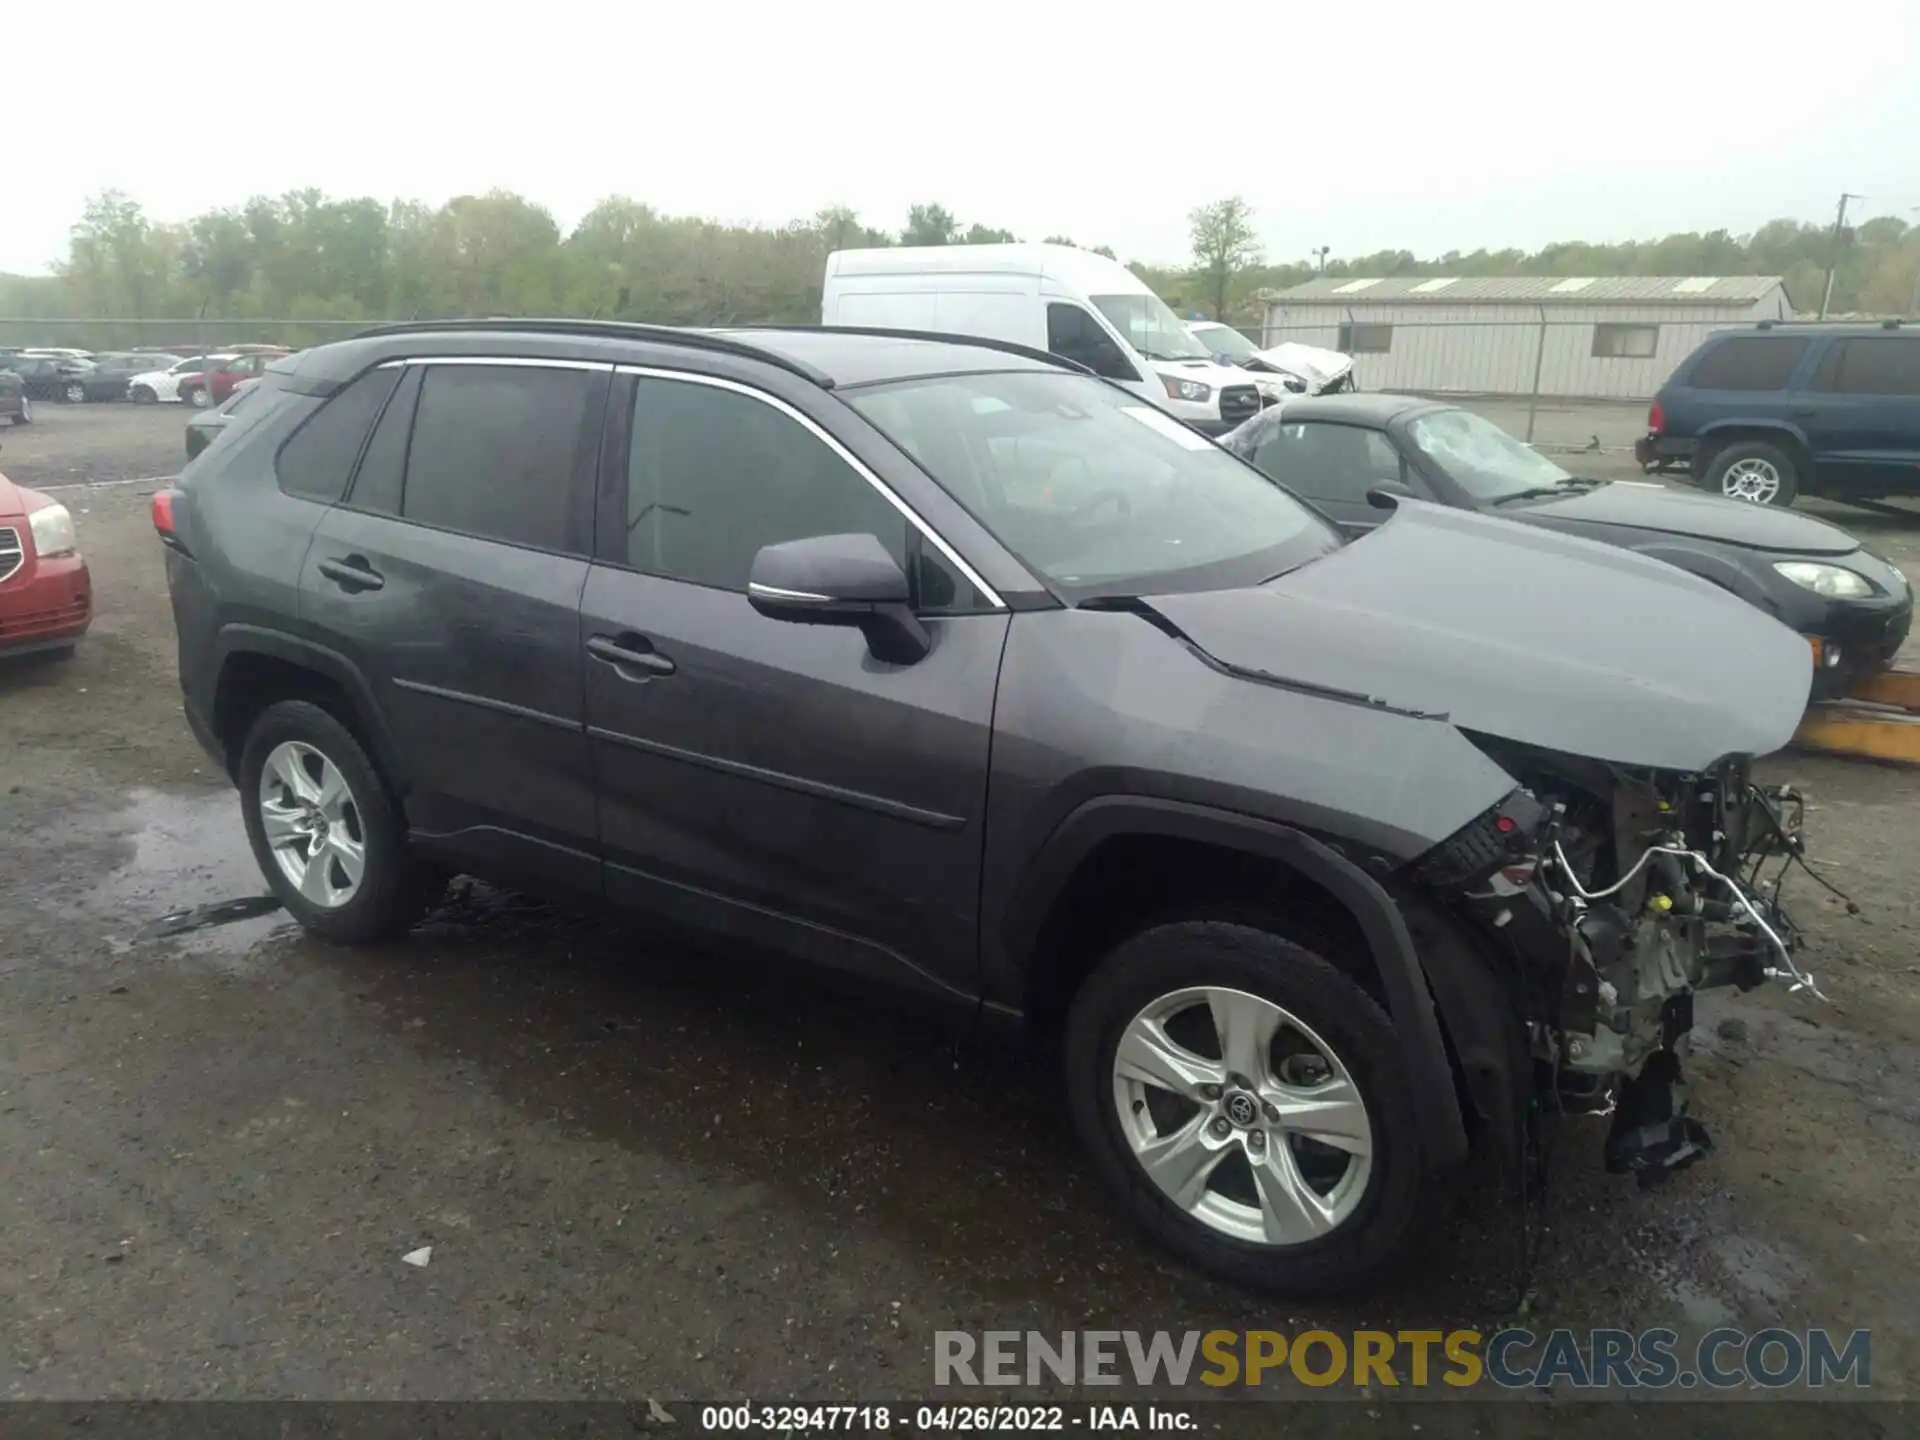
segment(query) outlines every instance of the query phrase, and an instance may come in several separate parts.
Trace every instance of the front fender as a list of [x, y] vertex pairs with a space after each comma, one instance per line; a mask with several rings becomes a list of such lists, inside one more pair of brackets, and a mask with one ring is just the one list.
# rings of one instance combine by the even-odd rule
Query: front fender
[[1263, 857], [1289, 869], [1322, 888], [1353, 916], [1366, 940], [1394, 1025], [1402, 1036], [1415, 1087], [1413, 1099], [1432, 1166], [1448, 1166], [1466, 1156], [1467, 1136], [1435, 1008], [1404, 915], [1382, 885], [1339, 851], [1305, 833], [1277, 823], [1181, 802], [1140, 796], [1106, 796], [1087, 801], [1070, 813], [1033, 857], [993, 938], [1000, 954], [989, 957], [989, 969], [1004, 967], [1000, 986], [988, 975], [989, 994], [1027, 969], [1033, 961], [1048, 914], [1082, 861], [1101, 843], [1112, 838], [1149, 836], [1198, 842]]

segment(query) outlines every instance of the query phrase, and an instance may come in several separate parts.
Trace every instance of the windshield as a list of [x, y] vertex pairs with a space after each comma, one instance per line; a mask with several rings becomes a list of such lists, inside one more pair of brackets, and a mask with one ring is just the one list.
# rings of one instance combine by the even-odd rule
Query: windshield
[[1075, 602], [1097, 596], [1230, 588], [1259, 582], [1339, 548], [1338, 533], [1276, 485], [1202, 436], [1120, 388], [1089, 377], [1046, 372], [948, 375], [837, 392], [908, 453], [1007, 546]]
[[1102, 314], [1139, 354], [1150, 360], [1210, 359], [1210, 352], [1194, 336], [1163, 301], [1151, 294], [1095, 295], [1089, 297]]
[[1193, 332], [1207, 351], [1213, 355], [1225, 355], [1235, 362], [1258, 356], [1259, 350], [1246, 336], [1226, 325], [1209, 325], [1203, 328], [1195, 327]]
[[1466, 410], [1441, 410], [1415, 419], [1406, 427], [1409, 439], [1434, 465], [1479, 500], [1494, 500], [1532, 490], [1559, 488], [1574, 478], [1567, 472], [1492, 423]]

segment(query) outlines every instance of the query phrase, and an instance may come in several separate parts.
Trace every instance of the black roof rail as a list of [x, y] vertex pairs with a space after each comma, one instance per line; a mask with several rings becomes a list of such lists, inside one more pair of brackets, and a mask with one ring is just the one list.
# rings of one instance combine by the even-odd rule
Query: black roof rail
[[497, 332], [554, 334], [611, 339], [648, 340], [758, 360], [784, 369], [824, 389], [833, 389], [833, 378], [814, 367], [780, 352], [732, 339], [722, 332], [619, 321], [564, 318], [503, 318], [390, 322], [358, 332], [355, 338], [421, 333]]
[[1756, 328], [1765, 331], [1784, 326], [1836, 329], [1864, 329], [1876, 326], [1883, 329], [1902, 329], [1906, 322], [1899, 318], [1878, 319], [1839, 319], [1817, 320], [1787, 319], [1783, 320], [1765, 319], [1756, 322]]
[[1003, 340], [959, 333], [876, 327], [833, 325], [761, 325], [736, 328], [759, 331], [838, 334], [887, 338], [899, 338], [986, 348], [1044, 362], [1079, 373], [1095, 374], [1091, 367], [1053, 352]]

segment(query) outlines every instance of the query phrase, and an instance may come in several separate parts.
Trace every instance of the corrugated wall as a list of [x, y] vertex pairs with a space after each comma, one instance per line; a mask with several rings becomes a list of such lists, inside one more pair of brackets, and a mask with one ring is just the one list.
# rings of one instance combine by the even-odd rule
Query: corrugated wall
[[[1269, 308], [1265, 344], [1274, 345], [1287, 340], [1338, 349], [1342, 323], [1393, 325], [1389, 351], [1355, 355], [1357, 380], [1363, 389], [1522, 396], [1532, 393], [1537, 359], [1540, 394], [1573, 398], [1649, 399], [1673, 370], [1710, 332], [1745, 325], [1777, 311], [1774, 304], [1545, 306], [1546, 328], [1542, 347], [1541, 308], [1530, 304], [1441, 305], [1425, 304], [1327, 305], [1277, 302]], [[1593, 356], [1595, 323], [1657, 325], [1656, 353], [1650, 358]]]

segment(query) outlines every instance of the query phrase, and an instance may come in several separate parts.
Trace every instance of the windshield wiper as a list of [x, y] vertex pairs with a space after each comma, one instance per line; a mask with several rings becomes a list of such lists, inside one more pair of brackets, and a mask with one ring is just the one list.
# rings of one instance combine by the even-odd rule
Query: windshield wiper
[[1497, 497], [1491, 501], [1495, 507], [1516, 501], [1563, 494], [1567, 487], [1563, 485], [1553, 485], [1528, 488]]

